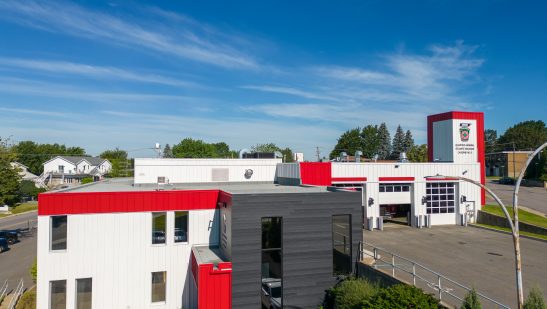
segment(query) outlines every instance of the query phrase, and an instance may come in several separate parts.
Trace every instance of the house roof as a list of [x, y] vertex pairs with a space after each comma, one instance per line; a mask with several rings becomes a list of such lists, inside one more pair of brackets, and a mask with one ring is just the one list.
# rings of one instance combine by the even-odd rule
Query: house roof
[[101, 164], [101, 163], [105, 161], [105, 159], [98, 157], [77, 156], [56, 156], [56, 157], [51, 159], [51, 160], [46, 161], [44, 164], [56, 158], [61, 158], [67, 161], [76, 165], [83, 160], [85, 160], [91, 164], [93, 166], [97, 166]]

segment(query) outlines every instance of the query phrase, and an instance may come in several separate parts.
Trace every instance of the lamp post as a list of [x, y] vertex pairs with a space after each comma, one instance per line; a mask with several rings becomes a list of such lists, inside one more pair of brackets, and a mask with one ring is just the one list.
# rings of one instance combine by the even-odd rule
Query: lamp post
[[427, 176], [423, 178], [448, 179], [456, 179], [470, 183], [480, 187], [490, 194], [499, 205], [501, 207], [504, 214], [509, 224], [512, 234], [515, 253], [516, 269], [517, 286], [518, 302], [518, 308], [521, 309], [523, 308], [523, 299], [521, 267], [520, 248], [518, 228], [518, 221], [514, 224], [504, 204], [499, 197], [483, 184], [474, 180], [465, 177], [457, 176], [453, 176], [438, 175], [434, 176]]
[[[547, 142], [546, 142], [532, 153], [528, 158], [521, 170], [515, 185], [513, 196], [513, 221], [511, 218], [504, 204], [491, 190], [481, 183], [465, 177], [457, 176], [451, 176], [437, 175], [433, 178], [444, 179], [457, 179], [474, 184], [482, 188], [492, 196], [496, 202], [500, 205], [509, 224], [512, 232], [514, 246], [515, 256], [516, 280], [517, 287], [518, 309], [523, 309], [524, 299], [522, 280], [522, 266], [521, 262], [519, 229], [518, 212], [518, 195], [521, 182], [525, 174], [527, 168], [536, 155], [538, 155], [541, 151], [547, 147]], [[425, 178], [430, 178], [430, 176], [426, 176]]]

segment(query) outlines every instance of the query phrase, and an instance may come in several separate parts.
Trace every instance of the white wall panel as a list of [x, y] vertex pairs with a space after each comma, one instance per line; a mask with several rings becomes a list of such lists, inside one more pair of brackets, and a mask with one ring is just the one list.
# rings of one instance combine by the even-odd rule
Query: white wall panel
[[[141, 159], [137, 158], [135, 161], [134, 183], [138, 184], [157, 183], [157, 177], [165, 177], [169, 183], [205, 183], [212, 182], [212, 168], [227, 168], [229, 171], [229, 182], [273, 182], [275, 178], [277, 164], [283, 161], [280, 159], [160, 159]], [[244, 176], [247, 169], [251, 169], [253, 173], [249, 179]]]
[[[174, 243], [174, 212], [167, 212], [167, 245], [151, 245], [151, 212], [72, 215], [68, 216], [68, 235], [67, 250], [63, 252], [49, 252], [49, 216], [38, 216], [38, 257], [37, 308], [48, 308], [49, 294], [49, 280], [67, 280], [67, 308], [71, 308], [75, 300], [75, 279], [93, 277], [93, 308], [122, 308], [126, 309], [143, 308], [190, 308], [192, 295], [191, 282], [186, 278], [191, 278], [191, 270], [189, 266], [192, 244], [218, 244], [218, 210], [198, 210], [189, 212], [189, 243]], [[167, 295], [165, 304], [151, 304], [151, 275], [152, 271], [167, 271]]]

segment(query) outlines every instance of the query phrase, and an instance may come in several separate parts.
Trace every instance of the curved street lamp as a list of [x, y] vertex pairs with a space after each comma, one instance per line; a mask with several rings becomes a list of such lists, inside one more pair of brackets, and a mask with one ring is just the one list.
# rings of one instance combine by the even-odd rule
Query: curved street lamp
[[532, 153], [528, 158], [521, 170], [514, 189], [513, 198], [513, 221], [511, 218], [503, 202], [488, 188], [479, 182], [465, 177], [457, 176], [447, 176], [443, 175], [429, 176], [423, 178], [450, 179], [456, 179], [471, 183], [480, 187], [490, 194], [500, 206], [508, 222], [512, 232], [515, 255], [515, 263], [517, 291], [518, 307], [519, 309], [523, 309], [524, 297], [522, 281], [522, 269], [521, 262], [519, 230], [518, 211], [518, 190], [519, 192], [521, 182], [525, 174], [527, 168], [536, 155], [538, 154], [547, 147], [547, 142], [546, 142]]

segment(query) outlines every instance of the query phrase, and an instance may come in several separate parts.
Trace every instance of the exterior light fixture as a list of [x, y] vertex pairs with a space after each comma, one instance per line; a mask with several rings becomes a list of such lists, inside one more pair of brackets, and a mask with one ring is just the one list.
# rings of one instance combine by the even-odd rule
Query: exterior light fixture
[[369, 197], [368, 201], [368, 205], [369, 207], [373, 205], [374, 203], [374, 199], [371, 197]]
[[425, 196], [423, 196], [421, 201], [422, 205], [425, 205], [427, 202], [427, 197]]

